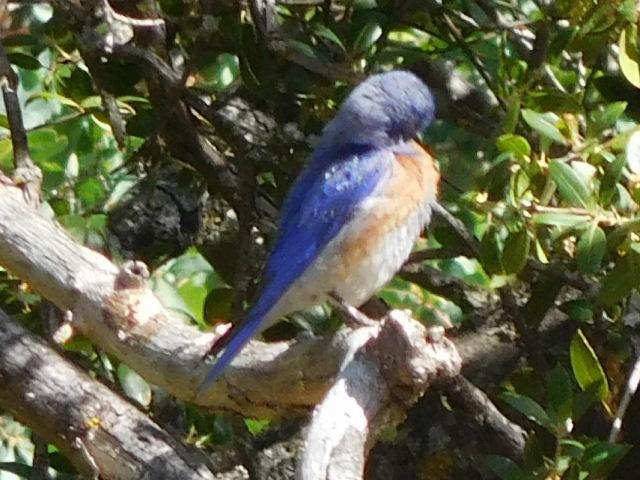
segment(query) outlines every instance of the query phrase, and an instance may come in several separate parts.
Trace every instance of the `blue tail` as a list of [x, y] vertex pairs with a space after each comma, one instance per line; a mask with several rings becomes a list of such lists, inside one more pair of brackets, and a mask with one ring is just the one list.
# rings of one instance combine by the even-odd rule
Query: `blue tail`
[[226, 342], [222, 339], [227, 345], [218, 359], [206, 376], [198, 391], [203, 392], [209, 389], [220, 377], [225, 369], [248, 342], [256, 334], [264, 327], [265, 313], [263, 308], [256, 308], [260, 305], [256, 305], [238, 325], [234, 326], [229, 338]]

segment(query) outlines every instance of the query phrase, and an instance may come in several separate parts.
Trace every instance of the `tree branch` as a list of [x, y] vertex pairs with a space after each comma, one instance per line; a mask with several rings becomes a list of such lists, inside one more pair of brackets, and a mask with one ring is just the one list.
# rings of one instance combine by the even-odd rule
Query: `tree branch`
[[[144, 264], [131, 263], [120, 270], [103, 256], [79, 245], [59, 227], [26, 204], [17, 188], [0, 181], [0, 263], [24, 280], [63, 310], [70, 310], [73, 315], [73, 325], [95, 343], [134, 369], [150, 382], [156, 384], [177, 397], [204, 406], [260, 418], [272, 418], [306, 412], [321, 400], [346, 353], [352, 350], [362, 331], [344, 329], [330, 338], [314, 338], [290, 345], [286, 342], [273, 343], [251, 342], [227, 370], [223, 378], [198, 398], [196, 392], [214, 359], [203, 359], [217, 335], [213, 333], [205, 333], [170, 316], [144, 284]], [[375, 336], [379, 326], [368, 333]]]
[[0, 84], [11, 135], [15, 168], [14, 177], [24, 188], [26, 198], [34, 204], [38, 204], [40, 200], [42, 177], [41, 171], [34, 163], [30, 155], [26, 131], [17, 94], [18, 84], [18, 78], [10, 64], [3, 46], [0, 42]]
[[367, 454], [382, 430], [395, 427], [405, 416], [406, 408], [417, 400], [432, 383], [457, 375], [461, 366], [461, 359], [453, 343], [443, 337], [443, 328], [437, 327], [429, 331], [422, 325], [412, 320], [406, 312], [393, 311], [382, 323], [375, 336], [366, 335], [370, 328], [361, 328], [360, 342], [347, 356], [333, 385], [322, 403], [315, 411], [307, 437], [307, 447], [300, 464], [299, 477], [308, 480], [335, 479], [362, 479]]
[[212, 479], [213, 475], [196, 459], [195, 452], [190, 452], [138, 409], [73, 365], [39, 339], [25, 330], [0, 309], [0, 406], [8, 411], [18, 420], [28, 425], [40, 436], [57, 445], [85, 478], [124, 479]]
[[519, 461], [524, 459], [527, 434], [520, 426], [510, 421], [499, 411], [487, 395], [462, 376], [457, 376], [446, 385], [445, 390], [448, 394], [448, 402], [454, 408], [459, 408], [464, 414], [466, 419], [481, 433], [481, 437], [493, 442], [491, 452], [506, 455], [510, 458]]

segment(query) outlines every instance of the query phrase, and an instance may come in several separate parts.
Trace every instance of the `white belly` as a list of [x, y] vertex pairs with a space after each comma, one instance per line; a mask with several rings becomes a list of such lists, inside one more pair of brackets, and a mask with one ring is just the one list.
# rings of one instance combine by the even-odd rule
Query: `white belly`
[[[416, 240], [432, 215], [430, 205], [435, 201], [435, 196], [427, 199], [398, 225], [393, 225], [389, 228], [382, 225], [377, 228], [366, 228], [366, 224], [375, 221], [377, 209], [385, 210], [378, 200], [363, 204], [359, 212], [354, 217], [325, 248], [317, 259], [287, 291], [268, 316], [273, 321], [293, 311], [327, 301], [329, 294], [336, 294], [349, 305], [359, 306], [371, 297], [389, 281], [401, 267], [408, 257]], [[363, 234], [363, 230], [370, 235]]]

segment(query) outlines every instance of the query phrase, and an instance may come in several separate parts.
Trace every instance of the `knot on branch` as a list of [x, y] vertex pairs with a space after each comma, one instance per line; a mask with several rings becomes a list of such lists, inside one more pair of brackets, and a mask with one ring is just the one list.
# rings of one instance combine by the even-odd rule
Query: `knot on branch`
[[383, 321], [378, 339], [371, 347], [377, 350], [371, 357], [381, 363], [379, 367], [387, 382], [389, 391], [404, 404], [412, 404], [433, 382], [448, 379], [457, 375], [461, 368], [462, 360], [454, 344], [445, 337], [443, 327], [434, 327], [428, 328], [412, 318], [409, 311], [392, 310]]
[[128, 338], [138, 337], [145, 338], [155, 335], [160, 327], [159, 320], [163, 317], [164, 311], [159, 301], [146, 286], [146, 281], [149, 276], [148, 268], [142, 261], [127, 261], [115, 276], [113, 291], [104, 302], [104, 319], [106, 324], [117, 333], [119, 340], [123, 341]]
[[114, 290], [135, 289], [145, 288], [146, 282], [150, 275], [148, 268], [145, 263], [138, 261], [126, 261], [121, 267], [114, 281]]

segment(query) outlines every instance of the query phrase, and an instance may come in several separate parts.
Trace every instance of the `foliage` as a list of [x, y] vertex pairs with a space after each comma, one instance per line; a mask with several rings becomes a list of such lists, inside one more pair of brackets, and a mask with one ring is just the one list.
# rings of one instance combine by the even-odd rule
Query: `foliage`
[[[251, 294], [255, 275], [274, 230], [264, 225], [273, 219], [251, 208], [248, 214], [233, 198], [238, 193], [250, 207], [264, 197], [278, 205], [302, 166], [312, 139], [332, 115], [351, 85], [368, 73], [395, 67], [412, 69], [428, 80], [440, 99], [440, 120], [423, 136], [442, 166], [442, 203], [462, 221], [477, 243], [477, 254], [448, 226], [439, 221], [418, 248], [442, 252], [423, 264], [488, 291], [518, 298], [518, 334], [524, 341], [550, 317], [564, 311], [571, 324], [572, 340], [537, 353], [545, 359], [512, 371], [504, 381], [498, 404], [530, 431], [530, 457], [522, 465], [497, 454], [488, 456], [482, 470], [503, 479], [538, 478], [605, 478], [629, 449], [583, 426], [579, 421], [589, 414], [608, 418], [618, 401], [626, 377], [616, 374], [629, 358], [629, 305], [640, 282], [640, 138], [639, 127], [640, 50], [635, 0], [397, 2], [359, 0], [352, 2], [277, 2], [277, 29], [266, 35], [258, 13], [231, 1], [161, 0], [138, 5], [112, 2], [125, 16], [163, 18], [166, 27], [136, 28], [132, 39], [106, 46], [85, 33], [88, 27], [103, 41], [116, 24], [126, 31], [129, 26], [96, 15], [90, 3], [12, 4], [1, 41], [18, 73], [31, 152], [44, 174], [43, 196], [52, 216], [83, 243], [116, 257], [139, 256], [155, 267], [152, 286], [169, 309], [202, 327], [229, 318]], [[113, 242], [116, 212], [122, 205], [179, 177], [187, 190], [203, 175], [209, 197], [193, 232], [176, 234], [152, 249], [143, 242], [131, 248]], [[241, 188], [215, 179], [196, 162], [189, 135], [169, 97], [187, 93], [216, 108], [239, 96], [275, 120], [277, 133], [265, 141], [240, 134], [205, 107], [197, 113], [197, 130], [243, 180]], [[446, 292], [396, 278], [380, 295], [393, 306], [412, 309], [419, 318], [432, 322], [444, 318], [469, 329], [474, 312]], [[93, 346], [77, 341], [68, 346], [144, 407], [151, 408], [152, 389], [130, 369], [96, 352]], [[5, 271], [0, 278], [0, 305], [39, 331], [40, 298]], [[228, 423], [192, 408], [188, 410], [189, 440], [203, 448], [231, 437]], [[331, 329], [336, 323], [326, 308], [294, 316], [294, 322], [271, 333], [274, 338], [301, 328]], [[164, 85], [153, 65], [125, 48], [131, 46], [174, 67], [178, 85]], [[1, 115], [0, 168], [7, 173], [13, 168], [7, 116]], [[29, 456], [3, 455], [0, 461], [29, 464]], [[259, 420], [246, 424], [253, 435], [266, 428]], [[17, 471], [14, 464], [1, 463], [0, 470]], [[162, 173], [169, 163], [181, 173]], [[0, 440], [7, 425], [0, 416]]]

